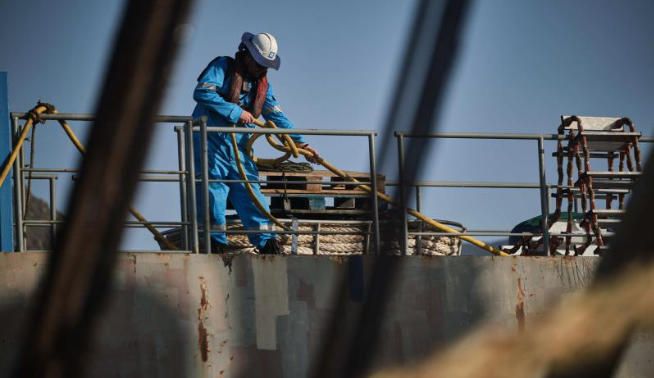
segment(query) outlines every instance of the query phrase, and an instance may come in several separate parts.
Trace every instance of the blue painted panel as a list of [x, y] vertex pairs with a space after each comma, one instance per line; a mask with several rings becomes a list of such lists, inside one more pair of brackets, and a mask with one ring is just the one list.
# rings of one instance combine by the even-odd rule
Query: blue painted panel
[[[0, 250], [6, 252], [13, 251], [13, 237], [12, 216], [13, 212], [12, 205], [13, 196], [12, 191], [12, 181], [10, 174], [0, 188]], [[11, 151], [11, 129], [9, 120], [8, 97], [7, 72], [0, 72], [0, 156], [2, 156], [4, 161]]]

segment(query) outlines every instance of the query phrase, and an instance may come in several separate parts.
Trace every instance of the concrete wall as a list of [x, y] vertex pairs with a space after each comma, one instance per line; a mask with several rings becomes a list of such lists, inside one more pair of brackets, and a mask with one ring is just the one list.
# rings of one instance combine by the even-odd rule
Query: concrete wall
[[[364, 283], [373, 258], [271, 257], [238, 256], [227, 267], [220, 256], [137, 253], [121, 255], [114, 294], [102, 319], [90, 366], [91, 377], [159, 376], [164, 377], [299, 377], [306, 376], [313, 352], [319, 344], [326, 320], [331, 316], [335, 281], [347, 276], [351, 310], [361, 305], [364, 294]], [[458, 338], [484, 320], [508, 327], [521, 327], [530, 322], [551, 303], [589, 281], [598, 260], [590, 258], [394, 257], [398, 264], [402, 264], [401, 283], [392, 298], [389, 316], [384, 323], [381, 349], [376, 366], [412, 362]], [[24, 312], [45, 263], [44, 253], [0, 254], [0, 374], [6, 374], [13, 358]], [[650, 334], [640, 334], [628, 352], [620, 370], [620, 376], [654, 376], [654, 366], [651, 357], [653, 343]], [[343, 315], [343, 332], [347, 332], [347, 310]]]

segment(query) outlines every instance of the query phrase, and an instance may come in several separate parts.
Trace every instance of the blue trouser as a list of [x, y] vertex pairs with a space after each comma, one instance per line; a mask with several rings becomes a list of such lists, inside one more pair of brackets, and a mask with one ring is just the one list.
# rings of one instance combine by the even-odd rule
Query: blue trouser
[[[242, 224], [249, 230], [270, 230], [272, 226], [268, 218], [260, 212], [250, 197], [244, 183], [209, 182], [209, 204], [210, 224], [215, 228], [225, 230], [226, 221], [225, 216], [227, 200], [229, 199], [237, 212]], [[207, 155], [209, 179], [241, 180], [232, 145], [230, 134], [208, 133], [207, 139], [208, 157]], [[247, 139], [245, 135], [237, 135], [240, 157], [248, 180], [259, 180], [258, 169], [250, 157], [246, 155], [243, 141]], [[196, 173], [196, 177], [200, 178], [202, 174], [200, 133], [194, 132], [193, 138], [194, 148], [194, 162]], [[200, 225], [204, 225], [204, 198], [201, 182], [196, 184], [197, 212]], [[272, 233], [249, 233], [248, 237], [251, 243], [258, 248], [262, 248], [268, 240], [276, 236]], [[251, 183], [254, 193], [264, 207], [269, 211], [267, 201], [261, 192], [259, 183]], [[227, 244], [227, 239], [225, 233], [217, 231], [211, 231], [211, 239], [222, 244]]]

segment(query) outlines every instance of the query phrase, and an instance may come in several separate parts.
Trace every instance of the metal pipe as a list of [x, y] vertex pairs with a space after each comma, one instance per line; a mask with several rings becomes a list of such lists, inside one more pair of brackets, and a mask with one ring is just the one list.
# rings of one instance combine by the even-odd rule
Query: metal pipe
[[[316, 180], [299, 180], [295, 181], [283, 180], [253, 180], [231, 179], [210, 179], [209, 182], [234, 183], [253, 183], [282, 184], [333, 184], [333, 182], [328, 182]], [[356, 186], [371, 185], [371, 182], [365, 181], [338, 181], [338, 184], [342, 185], [347, 184], [347, 185]], [[280, 177], [284, 172], [279, 172]]]
[[[493, 188], [502, 189], [539, 189], [541, 186], [537, 183], [504, 182], [478, 181], [419, 181], [412, 183], [405, 183], [405, 186], [433, 187], [452, 188], [484, 188], [495, 189]], [[388, 186], [400, 186], [400, 181], [388, 181], [384, 184]]]
[[196, 174], [195, 170], [194, 149], [192, 123], [193, 122], [189, 121], [185, 124], [186, 130], [185, 134], [187, 142], [187, 161], [189, 161], [189, 174], [186, 176], [187, 186], [189, 194], [189, 202], [188, 207], [190, 211], [191, 227], [191, 243], [194, 253], [199, 254], [199, 248], [198, 222], [197, 211], [197, 187], [195, 181]]
[[544, 140], [542, 137], [538, 139], [538, 156], [539, 172], [540, 190], [541, 216], [541, 226], [545, 253], [550, 257], [550, 241], [548, 225], [549, 223], [549, 191], [547, 187], [547, 181], [545, 167], [545, 157]]
[[[292, 230], [275, 230], [275, 233], [278, 234], [295, 235], [293, 234], [302, 235], [368, 235], [373, 233], [371, 232], [359, 231], [319, 231], [321, 232], [311, 230], [305, 231], [296, 231]], [[226, 230], [224, 231], [220, 230], [226, 234], [257, 234], [263, 232], [260, 230]]]
[[[409, 133], [396, 131], [394, 135], [401, 135], [407, 138], [441, 138], [464, 139], [490, 139], [513, 140], [537, 140], [542, 137], [545, 140], [564, 140], [566, 137], [558, 134], [541, 134], [519, 133], [490, 133], [468, 132], [445, 132], [421, 134]], [[654, 141], [654, 136], [640, 136], [639, 141], [650, 143]], [[623, 135], [630, 133], [620, 133]]]
[[[16, 244], [18, 252], [23, 252], [25, 248], [24, 241], [23, 209], [22, 182], [22, 172], [21, 174], [22, 163], [18, 159], [14, 160], [14, 186], [15, 204], [14, 208], [16, 219], [15, 221], [16, 225]], [[13, 132], [12, 137], [12, 144], [15, 145], [19, 134], [20, 127], [18, 117], [14, 116], [12, 118], [12, 128]]]
[[[55, 168], [25, 168], [22, 170], [26, 172], [43, 173], [67, 173], [76, 174], [80, 173], [80, 169]], [[172, 175], [178, 175], [186, 172], [174, 170], [151, 170], [145, 169], [138, 172], [141, 174], [149, 174]]]
[[313, 254], [316, 255], [319, 253], [320, 249], [320, 237], [319, 237], [321, 229], [321, 225], [322, 224], [318, 223], [316, 224], [315, 225], [315, 230], [317, 233], [314, 237], [314, 245]]
[[[96, 120], [95, 114], [87, 113], [58, 113], [54, 114], [49, 114], [39, 117], [44, 120], [56, 120], [79, 121], [91, 122]], [[192, 117], [188, 116], [158, 115], [154, 117], [154, 123], [184, 123], [192, 120]], [[23, 117], [28, 113], [22, 112], [11, 112], [12, 116]]]
[[405, 155], [404, 150], [404, 138], [401, 134], [396, 136], [398, 151], [398, 171], [400, 179], [399, 188], [400, 199], [399, 200], [402, 219], [401, 233], [400, 246], [402, 255], [407, 255], [408, 237], [408, 219], [406, 202], [407, 198], [406, 185], [404, 174]]
[[374, 134], [370, 133], [368, 137], [369, 151], [369, 157], [371, 188], [371, 203], [373, 218], [374, 244], [375, 253], [378, 257], [380, 254], [380, 237], [379, 218], [377, 190], [377, 180], [376, 163], [375, 159], [376, 155], [375, 151]]
[[[49, 191], [50, 213], [50, 220], [55, 221], [57, 220], [56, 192], [56, 176], [49, 178]], [[56, 235], [56, 228], [57, 228], [55, 223], [53, 223], [51, 229], [51, 249], [54, 248]]]
[[293, 233], [291, 236], [291, 254], [293, 255], [297, 255], [298, 253], [298, 222], [297, 218], [293, 218], [291, 224], [291, 231], [293, 231]]
[[[513, 233], [509, 231], [505, 232], [485, 231], [467, 231], [460, 233], [436, 232], [410, 232], [410, 235], [425, 236], [448, 236], [453, 237], [466, 236], [527, 236], [531, 237], [536, 236], [543, 236], [538, 233]], [[574, 233], [550, 233], [551, 236], [583, 236], [586, 234]]]
[[[345, 224], [347, 225], [352, 224], [363, 225], [372, 224], [371, 220], [332, 220], [326, 219], [328, 220], [316, 219], [303, 219], [301, 224]], [[277, 218], [282, 222], [288, 223], [292, 222], [292, 218]], [[239, 223], [233, 223], [228, 220], [227, 225], [235, 224]]]
[[[492, 188], [505, 189], [541, 189], [541, 183], [496, 182], [484, 181], [417, 181], [417, 182], [405, 184], [406, 186], [423, 187], [433, 187], [437, 188], [441, 187], [446, 188], [487, 188], [494, 189]], [[387, 181], [386, 186], [399, 186], [399, 181]], [[578, 190], [578, 187], [573, 186], [561, 185], [560, 187], [568, 189]], [[557, 189], [559, 186], [555, 184], [548, 184], [545, 186], [549, 189]]]
[[[416, 202], [416, 210], [421, 213], [421, 198], [420, 194], [421, 190], [420, 186], [416, 186], [415, 200]], [[419, 234], [416, 237], [416, 252], [419, 256], [422, 252], [422, 238]], [[423, 222], [419, 222], [418, 227], [419, 232], [422, 232], [424, 228], [423, 226]]]
[[[187, 222], [188, 220], [187, 196], [186, 187], [184, 183], [185, 174], [180, 173], [178, 177], [179, 182], [180, 204], [180, 217], [182, 222]], [[180, 128], [175, 128], [177, 142], [178, 160], [178, 169], [182, 172], [186, 172], [186, 164], [184, 142], [184, 130]], [[188, 227], [183, 225], [181, 232], [182, 245], [185, 250], [189, 249], [188, 236]]]
[[[139, 177], [138, 181], [141, 182], [159, 182], [163, 183], [170, 182], [179, 183], [180, 179], [178, 178], [159, 175], [150, 175], [146, 176], [143, 176]], [[71, 179], [74, 181], [78, 179], [78, 175], [72, 175]], [[185, 174], [181, 173], [180, 173], [176, 175], [178, 176], [182, 176]]]
[[[162, 227], [170, 227], [186, 225], [190, 225], [190, 222], [162, 221], [157, 221], [153, 222], [149, 221], [148, 222], [134, 221], [126, 221], [122, 224], [127, 225], [141, 225], [145, 227], [146, 223], [153, 226]], [[24, 224], [32, 226], [35, 225], [65, 224], [65, 220], [56, 220], [54, 221], [42, 219], [35, 219], [33, 220], [24, 220]]]
[[[376, 132], [369, 130], [331, 130], [309, 129], [285, 129], [277, 128], [273, 129], [267, 128], [229, 127], [218, 127], [212, 126], [207, 128], [207, 132], [226, 133], [264, 134], [287, 134], [310, 135], [339, 136], [358, 136], [367, 137], [371, 135], [376, 136]], [[194, 126], [194, 130], [199, 130], [198, 126]]]
[[[417, 138], [421, 137], [430, 138], [465, 138], [504, 139], [537, 139], [542, 136], [545, 140], [556, 140], [559, 138], [558, 134], [536, 134], [514, 133], [444, 133], [416, 134], [397, 131], [395, 135], [402, 135], [408, 138]], [[39, 117], [44, 120], [54, 120], [85, 121], [90, 122], [95, 120], [95, 115], [88, 113], [58, 113], [54, 114], [45, 114]], [[154, 118], [156, 123], [185, 123], [194, 120], [189, 116], [159, 115]], [[654, 142], [654, 136], [643, 136], [640, 137], [639, 142], [651, 143]], [[309, 135], [315, 130], [292, 129], [294, 130], [288, 133], [299, 134], [305, 131], [310, 132], [303, 135]], [[11, 117], [21, 118], [28, 114], [25, 112], [11, 112]], [[242, 132], [253, 132], [251, 128], [249, 131]], [[368, 135], [366, 134], [359, 134], [362, 136]], [[232, 128], [224, 128], [226, 129], [233, 130]], [[208, 130], [212, 131], [213, 127]], [[346, 133], [349, 131], [341, 131]]]
[[202, 193], [204, 201], [203, 201], [204, 229], [204, 250], [211, 254], [210, 216], [209, 205], [209, 194], [208, 171], [208, 151], [207, 120], [205, 116], [201, 120], [200, 133], [201, 131], [201, 153], [202, 175]]
[[515, 133], [489, 133], [467, 132], [442, 132], [436, 133], [418, 134], [399, 132], [395, 132], [396, 135], [401, 135], [408, 138], [439, 138], [448, 139], [446, 138], [455, 139], [487, 139], [510, 140], [537, 140], [540, 138], [547, 140], [554, 140], [565, 139], [558, 134], [537, 134]]

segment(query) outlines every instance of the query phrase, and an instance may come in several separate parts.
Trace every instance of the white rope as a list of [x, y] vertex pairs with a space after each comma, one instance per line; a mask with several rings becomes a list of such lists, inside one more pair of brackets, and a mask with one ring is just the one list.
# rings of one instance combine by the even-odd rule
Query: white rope
[[[326, 235], [303, 234], [298, 236], [298, 247], [297, 254], [302, 255], [311, 255], [316, 254], [316, 247], [315, 242], [317, 237], [319, 244], [317, 254], [338, 256], [359, 255], [371, 252], [368, 248], [372, 248], [372, 243], [368, 240], [369, 225], [357, 223], [353, 224], [343, 223], [322, 223], [319, 231], [333, 233]], [[424, 255], [447, 256], [459, 254], [461, 243], [459, 239], [452, 237], [432, 235], [423, 235], [419, 237], [409, 235], [407, 246], [407, 255]], [[228, 234], [229, 253], [257, 253], [255, 248], [251, 245], [246, 234]], [[401, 250], [399, 240], [394, 240], [380, 246], [386, 255], [401, 255]], [[285, 253], [290, 255], [292, 234], [280, 234], [279, 239]], [[170, 242], [179, 245], [180, 241], [179, 229], [166, 232], [166, 237]], [[317, 230], [316, 224], [300, 224], [297, 230], [304, 232]], [[227, 227], [228, 231], [244, 230], [241, 224], [232, 224]], [[411, 222], [409, 226], [410, 231], [414, 232], [419, 230], [419, 223]], [[434, 229], [423, 224], [422, 231], [433, 231]], [[160, 243], [162, 250], [167, 248]], [[382, 230], [382, 232], [390, 232], [393, 230]], [[332, 234], [341, 232], [345, 234]]]
[[[318, 236], [320, 246], [318, 254], [323, 255], [356, 255], [365, 253], [366, 241], [367, 225], [329, 224], [321, 224], [321, 232], [342, 232], [346, 235], [331, 234]], [[460, 241], [454, 237], [425, 235], [420, 237], [420, 255], [436, 255], [443, 256], [459, 254]], [[232, 234], [228, 236], [229, 251], [255, 253], [255, 249], [251, 246], [246, 234]], [[304, 234], [298, 236], [298, 255], [312, 255], [315, 251], [315, 236]], [[381, 247], [389, 254], [397, 255], [401, 254], [399, 241], [393, 241], [387, 245]], [[281, 234], [279, 239], [285, 253], [290, 254], [291, 248], [291, 234]], [[412, 255], [417, 254], [417, 236], [408, 237], [407, 254]], [[300, 225], [297, 231], [314, 231], [315, 227], [311, 225]], [[242, 225], [229, 225], [227, 230], [243, 230]], [[356, 236], [348, 233], [361, 233]], [[425, 232], [431, 229], [424, 227]]]

